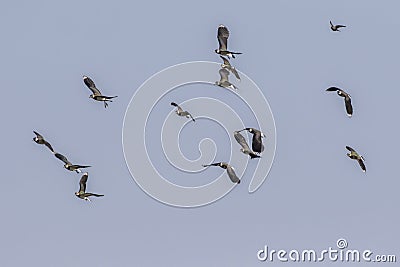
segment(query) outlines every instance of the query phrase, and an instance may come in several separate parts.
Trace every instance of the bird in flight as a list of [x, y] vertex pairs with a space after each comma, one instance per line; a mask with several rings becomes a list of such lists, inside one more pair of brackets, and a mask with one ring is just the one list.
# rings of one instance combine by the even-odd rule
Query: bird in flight
[[264, 138], [267, 136], [259, 130], [258, 130], [254, 128], [245, 128], [245, 129], [238, 131], [240, 132], [246, 130], [250, 133], [253, 134], [252, 143], [252, 149], [254, 152], [261, 153], [264, 151], [264, 146], [262, 142], [262, 138]]
[[227, 163], [225, 162], [221, 162], [217, 163], [214, 163], [206, 165], [201, 165], [204, 167], [214, 166], [218, 166], [222, 168], [227, 170], [227, 173], [229, 177], [232, 182], [238, 184], [240, 183], [240, 179], [237, 176], [235, 172], [233, 167]]
[[68, 160], [65, 156], [59, 153], [55, 153], [55, 157], [59, 159], [60, 160], [65, 163], [64, 166], [64, 168], [70, 171], [76, 171], [77, 173], [81, 173], [81, 168], [87, 168], [92, 166], [83, 165], [79, 165], [73, 164], [69, 161]]
[[116, 98], [118, 96], [106, 96], [102, 95], [100, 91], [96, 86], [92, 79], [86, 76], [83, 76], [83, 80], [85, 84], [92, 92], [92, 94], [88, 97], [98, 101], [103, 101], [104, 103], [104, 105], [105, 109], [108, 105], [107, 101], [108, 102], [114, 102], [110, 99]]
[[227, 69], [223, 68], [222, 67], [219, 71], [220, 76], [220, 80], [215, 82], [216, 85], [221, 87], [233, 90], [237, 90], [238, 89], [234, 84], [230, 83], [228, 78], [229, 74], [229, 72]]
[[219, 25], [217, 33], [217, 37], [219, 44], [219, 48], [214, 50], [216, 51], [215, 52], [220, 55], [229, 57], [230, 58], [235, 58], [235, 54], [243, 54], [239, 52], [236, 52], [228, 51], [227, 47], [228, 45], [229, 30], [223, 25]]
[[179, 116], [185, 116], [187, 118], [191, 118], [194, 123], [195, 121], [195, 120], [192, 116], [188, 111], [184, 111], [179, 105], [174, 102], [171, 102], [170, 104], [175, 107], [177, 107], [177, 110], [174, 112]]
[[223, 64], [221, 64], [221, 67], [228, 70], [229, 71], [234, 74], [237, 79], [240, 80], [240, 77], [235, 67], [233, 67], [230, 63], [228, 59], [222, 56], [219, 57], [223, 60]]
[[91, 196], [100, 197], [105, 196], [101, 194], [90, 193], [86, 193], [86, 185], [88, 178], [88, 174], [86, 171], [82, 176], [80, 180], [79, 185], [80, 187], [78, 192], [75, 192], [75, 195], [79, 198], [83, 199], [87, 201], [90, 201], [89, 197]]
[[351, 101], [351, 96], [347, 93], [341, 89], [336, 87], [331, 87], [325, 90], [328, 91], [336, 91], [339, 96], [344, 98], [345, 106], [348, 117], [351, 117], [353, 113], [353, 109]]
[[330, 27], [332, 31], [337, 31], [341, 32], [340, 31], [339, 29], [347, 26], [343, 25], [334, 25], [330, 20]]
[[234, 131], [234, 136], [236, 140], [236, 141], [243, 147], [239, 150], [243, 153], [249, 156], [250, 156], [251, 159], [256, 158], [260, 158], [260, 156], [253, 152], [249, 147], [244, 137], [240, 133], [239, 131]]
[[54, 155], [54, 150], [49, 142], [46, 141], [43, 136], [38, 133], [39, 132], [33, 131], [33, 133], [37, 136], [33, 138], [33, 141], [37, 143], [38, 144], [43, 144], [50, 149], [50, 150]]
[[365, 159], [360, 155], [352, 148], [350, 146], [346, 146], [346, 149], [350, 151], [348, 154], [347, 152], [347, 156], [352, 159], [357, 160], [363, 172], [366, 172], [366, 167], [364, 163]]

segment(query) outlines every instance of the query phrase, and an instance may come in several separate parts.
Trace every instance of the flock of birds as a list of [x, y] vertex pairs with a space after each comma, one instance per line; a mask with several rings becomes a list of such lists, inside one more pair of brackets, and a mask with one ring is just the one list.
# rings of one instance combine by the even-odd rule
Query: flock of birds
[[[234, 66], [230, 63], [229, 59], [234, 58], [238, 55], [243, 54], [240, 52], [235, 52], [228, 50], [228, 40], [230, 33], [227, 27], [223, 25], [219, 25], [217, 32], [217, 38], [219, 45], [218, 49], [215, 49], [215, 53], [219, 55], [223, 62], [219, 70], [220, 80], [215, 82], [215, 85], [228, 89], [235, 90], [239, 88], [229, 81], [229, 76], [231, 72], [240, 82], [240, 77], [238, 72]], [[234, 137], [241, 147], [240, 151], [244, 154], [249, 156], [252, 159], [261, 157], [260, 155], [264, 150], [264, 146], [262, 142], [262, 138], [267, 136], [259, 130], [254, 128], [246, 128], [244, 129], [233, 132]], [[204, 167], [217, 166], [221, 168], [226, 169], [228, 176], [233, 183], [238, 184], [240, 183], [240, 179], [236, 174], [233, 166], [226, 162], [218, 162], [214, 163], [201, 165]], [[195, 118], [187, 111], [174, 102], [171, 102], [171, 105], [177, 108], [175, 112], [178, 116], [189, 118], [195, 123]], [[251, 150], [244, 136], [239, 132], [247, 131], [253, 135], [252, 144], [252, 148]]]
[[[70, 171], [74, 171], [77, 173], [82, 173], [81, 169], [88, 168], [92, 166], [86, 165], [74, 164], [69, 161], [66, 156], [62, 154], [55, 151], [52, 146], [42, 135], [35, 131], [32, 132], [36, 135], [32, 140], [38, 144], [45, 145], [51, 152], [55, 157], [64, 163], [64, 168]], [[107, 101], [108, 102], [112, 102], [111, 98], [112, 99], [118, 96], [104, 96], [96, 86], [92, 79], [86, 76], [83, 76], [83, 80], [85, 85], [93, 92], [89, 97], [97, 101], [103, 102], [105, 109], [108, 105]], [[84, 200], [89, 201], [91, 196], [97, 197], [101, 197], [105, 195], [99, 194], [86, 192], [86, 186], [88, 178], [88, 174], [86, 171], [81, 177], [79, 183], [79, 191], [75, 192], [75, 195], [79, 198]]]
[[[230, 33], [227, 27], [223, 25], [219, 25], [217, 32], [217, 37], [219, 45], [218, 49], [215, 49], [215, 53], [218, 54], [223, 61], [219, 70], [220, 80], [215, 82], [217, 86], [233, 90], [238, 90], [238, 87], [229, 81], [229, 76], [231, 72], [240, 82], [240, 77], [235, 67], [231, 65], [229, 59], [234, 58], [242, 53], [228, 50], [228, 40]], [[235, 139], [241, 147], [240, 151], [252, 159], [261, 158], [261, 154], [264, 150], [262, 139], [267, 136], [259, 130], [254, 128], [245, 128], [245, 129], [234, 131], [233, 135]], [[87, 165], [72, 164], [65, 156], [55, 151], [49, 142], [45, 140], [43, 136], [37, 132], [33, 131], [36, 136], [32, 140], [38, 144], [45, 145], [57, 159], [61, 160], [64, 164], [64, 168], [70, 171], [81, 173], [81, 169], [92, 167]], [[118, 96], [104, 96], [96, 86], [93, 80], [87, 76], [83, 76], [83, 82], [93, 93], [88, 97], [94, 100], [99, 101], [104, 103], [104, 108], [109, 107], [107, 102], [111, 102]], [[88, 178], [88, 174], [86, 171], [81, 177], [79, 184], [79, 191], [74, 193], [78, 198], [90, 201], [89, 196], [100, 197], [105, 195], [86, 192], [86, 186]], [[217, 166], [226, 170], [228, 176], [233, 183], [240, 184], [240, 179], [236, 174], [234, 168], [228, 162], [217, 162], [213, 163], [201, 165], [204, 167]], [[336, 91], [339, 96], [344, 98], [345, 108], [348, 116], [351, 117], [353, 114], [353, 109], [351, 101], [351, 97], [348, 93], [341, 89], [336, 87], [331, 87], [325, 90], [331, 92]], [[349, 146], [345, 146], [348, 151], [347, 156], [352, 159], [357, 160], [362, 170], [366, 173], [366, 168], [364, 162], [364, 158]], [[195, 123], [195, 118], [187, 111], [182, 109], [176, 102], [169, 103], [176, 108], [175, 113], [179, 116], [189, 118]], [[246, 131], [253, 135], [252, 142], [251, 150], [245, 138], [240, 132]], [[330, 26], [331, 30], [340, 32], [340, 28], [347, 27], [344, 25], [334, 25], [330, 20]]]

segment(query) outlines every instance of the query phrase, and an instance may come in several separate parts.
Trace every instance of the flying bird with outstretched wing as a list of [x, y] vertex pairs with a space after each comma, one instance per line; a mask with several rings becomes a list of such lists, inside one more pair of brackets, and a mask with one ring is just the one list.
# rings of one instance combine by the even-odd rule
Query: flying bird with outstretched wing
[[224, 25], [220, 24], [217, 31], [217, 37], [219, 45], [219, 48], [214, 50], [216, 51], [215, 52], [220, 55], [229, 57], [230, 58], [235, 58], [235, 55], [241, 54], [243, 53], [237, 52], [233, 52], [228, 50], [227, 45], [228, 47], [228, 39], [230, 34], [228, 29]]
[[351, 96], [343, 90], [339, 88], [335, 87], [331, 87], [325, 90], [327, 91], [331, 91], [329, 92], [336, 91], [339, 96], [344, 98], [345, 106], [348, 117], [352, 117], [353, 113], [353, 109], [351, 101]]
[[96, 86], [92, 79], [87, 76], [83, 76], [83, 80], [85, 84], [92, 92], [92, 94], [88, 97], [97, 101], [101, 101], [104, 102], [104, 107], [106, 108], [108, 105], [107, 101], [108, 102], [112, 102], [114, 101], [110, 100], [119, 96], [104, 96]]
[[59, 153], [54, 153], [55, 157], [63, 162], [64, 162], [64, 168], [70, 171], [74, 171], [78, 173], [81, 173], [81, 168], [87, 168], [92, 166], [85, 165], [81, 165], [73, 164], [63, 155]]
[[179, 105], [174, 102], [171, 102], [170, 104], [175, 107], [177, 108], [175, 112], [178, 116], [183, 116], [187, 118], [191, 118], [194, 123], [195, 121], [195, 120], [191, 114], [187, 111], [184, 111]]
[[88, 174], [86, 171], [82, 176], [80, 180], [79, 185], [80, 187], [78, 192], [75, 192], [75, 194], [78, 198], [83, 199], [87, 201], [90, 201], [89, 197], [92, 196], [96, 197], [100, 197], [105, 196], [101, 194], [89, 193], [86, 192], [86, 186], [88, 178]]
[[357, 160], [363, 172], [366, 172], [366, 167], [364, 163], [365, 159], [352, 148], [350, 146], [346, 146], [346, 149], [350, 151], [350, 152], [347, 153], [347, 156], [352, 159]]
[[340, 32], [340, 30], [338, 29], [346, 27], [345, 25], [335, 25], [331, 22], [333, 21], [330, 21], [330, 27], [332, 31], [338, 31]]
[[53, 154], [55, 153], [54, 150], [49, 142], [46, 141], [43, 136], [38, 133], [39, 132], [34, 131], [32, 132], [36, 135], [33, 139], [33, 141], [37, 143], [38, 144], [42, 144], [49, 148], [49, 149]]

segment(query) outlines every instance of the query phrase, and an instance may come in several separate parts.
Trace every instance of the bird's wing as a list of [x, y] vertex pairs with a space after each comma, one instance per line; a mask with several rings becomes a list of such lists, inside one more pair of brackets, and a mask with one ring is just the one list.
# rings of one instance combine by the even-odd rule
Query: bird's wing
[[97, 89], [95, 84], [92, 79], [86, 76], [85, 75], [83, 79], [85, 84], [90, 90], [91, 90], [94, 95], [101, 95], [101, 93], [99, 89]]
[[261, 132], [259, 131], [255, 131], [254, 135], [253, 133], [252, 146], [252, 150], [255, 152], [259, 153], [263, 152], [264, 148], [263, 144], [262, 143]]
[[220, 78], [221, 76], [220, 81], [222, 83], [226, 81], [230, 81], [228, 80], [229, 72], [229, 71], [223, 68], [222, 68], [219, 70]]
[[40, 139], [44, 139], [43, 136], [38, 133], [39, 132], [33, 131], [34, 134]]
[[80, 189], [79, 187], [79, 192], [83, 192], [83, 194], [86, 190], [86, 185], [88, 178], [88, 173], [84, 173], [81, 178], [79, 183]]
[[51, 151], [52, 152], [54, 153], [54, 150], [49, 142], [45, 141], [44, 142], [45, 146], [49, 148]]
[[244, 150], [250, 151], [250, 149], [244, 137], [237, 131], [235, 131], [234, 134], [234, 136], [237, 142], [241, 145]]
[[351, 117], [353, 113], [353, 108], [351, 103], [351, 99], [349, 95], [346, 95], [344, 102], [345, 100], [345, 104], [347, 115]]
[[217, 162], [219, 163], [214, 163], [202, 165], [203, 167], [216, 166], [220, 166], [218, 165], [222, 162]]
[[342, 90], [336, 87], [331, 87], [325, 90], [328, 91], [335, 91]]
[[174, 102], [171, 102], [171, 105], [177, 107], [177, 108], [179, 112], [183, 112], [183, 110], [179, 105]]
[[65, 156], [59, 153], [55, 153], [55, 157], [62, 161], [66, 164], [71, 164]]
[[357, 160], [361, 168], [365, 173], [366, 171], [366, 167], [362, 159], [359, 159]]
[[233, 183], [240, 183], [240, 179], [237, 176], [232, 166], [228, 165], [227, 169], [227, 173], [230, 179]]
[[349, 146], [346, 146], [346, 149], [352, 152], [356, 152], [354, 149]]
[[227, 49], [227, 43], [229, 35], [229, 31], [228, 30], [224, 25], [220, 25], [218, 28], [217, 36], [219, 44], [219, 50], [224, 51], [228, 50]]
[[228, 59], [222, 56], [219, 57], [223, 60], [223, 64], [228, 66], [232, 66], [231, 65]]
[[336, 29], [337, 28], [347, 27], [345, 25], [336, 25]]
[[232, 72], [238, 80], [242, 80], [241, 79], [237, 71], [233, 66], [231, 69]]
[[332, 22], [330, 20], [330, 24], [332, 28], [334, 26]]
[[101, 197], [105, 196], [102, 194], [88, 193], [86, 193], [85, 196], [89, 197], [90, 196]]

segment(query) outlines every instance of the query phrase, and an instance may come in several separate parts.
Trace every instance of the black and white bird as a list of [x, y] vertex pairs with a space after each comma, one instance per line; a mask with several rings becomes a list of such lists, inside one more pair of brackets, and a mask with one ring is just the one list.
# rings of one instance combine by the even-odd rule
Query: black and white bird
[[249, 156], [250, 156], [251, 159], [256, 158], [260, 158], [260, 156], [253, 152], [249, 147], [244, 137], [240, 133], [239, 131], [234, 131], [234, 136], [236, 140], [241, 146], [242, 148], [239, 150], [243, 153]]
[[55, 153], [54, 150], [49, 142], [46, 141], [43, 136], [38, 133], [39, 132], [34, 131], [32, 132], [37, 136], [33, 138], [33, 141], [37, 143], [38, 144], [42, 144], [49, 148], [50, 150], [53, 154]]
[[216, 85], [221, 87], [233, 90], [237, 90], [238, 89], [234, 84], [230, 83], [228, 78], [229, 74], [229, 72], [227, 69], [223, 68], [222, 67], [219, 71], [220, 76], [220, 80], [215, 82]]
[[341, 32], [340, 31], [339, 29], [347, 26], [343, 25], [334, 25], [330, 20], [330, 27], [332, 31], [337, 31]]
[[262, 138], [264, 138], [267, 136], [259, 130], [258, 130], [254, 128], [245, 128], [245, 129], [238, 131], [240, 132], [246, 130], [250, 133], [253, 134], [252, 143], [252, 149], [254, 152], [261, 153], [264, 151], [264, 146], [262, 142]]
[[64, 162], [64, 168], [70, 171], [74, 171], [78, 173], [81, 173], [81, 168], [87, 168], [92, 166], [83, 165], [79, 165], [73, 164], [69, 161], [68, 160], [65, 156], [59, 153], [55, 153], [55, 157]]
[[345, 106], [348, 117], [351, 117], [353, 114], [353, 109], [351, 101], [351, 96], [347, 93], [341, 89], [336, 87], [331, 87], [325, 90], [328, 91], [336, 91], [339, 96], [344, 98]]
[[100, 194], [90, 193], [86, 193], [86, 185], [88, 178], [88, 174], [86, 171], [82, 176], [80, 180], [79, 185], [80, 187], [78, 192], [75, 192], [75, 195], [79, 198], [83, 199], [87, 201], [90, 201], [89, 197], [92, 196], [97, 197], [101, 197], [105, 195]]
[[226, 169], [227, 173], [229, 177], [232, 182], [238, 184], [240, 183], [240, 179], [237, 176], [235, 172], [233, 167], [227, 163], [225, 162], [220, 162], [218, 163], [214, 163], [206, 165], [201, 165], [204, 167], [214, 166], [218, 166], [224, 169]]
[[98, 101], [103, 101], [104, 103], [104, 105], [105, 109], [108, 105], [107, 101], [108, 102], [112, 102], [114, 101], [110, 100], [119, 96], [106, 96], [102, 95], [100, 91], [96, 86], [92, 79], [86, 76], [83, 76], [83, 80], [85, 84], [92, 92], [92, 94], [88, 97]]
[[221, 64], [221, 67], [228, 70], [229, 71], [234, 74], [237, 79], [240, 80], [240, 77], [235, 67], [233, 67], [230, 63], [228, 59], [222, 56], [219, 57], [223, 60], [223, 64]]
[[214, 50], [216, 51], [215, 52], [220, 55], [229, 57], [230, 58], [235, 58], [235, 55], [239, 54], [243, 54], [239, 52], [233, 52], [228, 50], [227, 47], [228, 45], [229, 31], [223, 24], [219, 25], [217, 33], [217, 37], [219, 44], [219, 48]]
[[183, 116], [187, 118], [191, 118], [194, 123], [195, 121], [195, 120], [191, 114], [187, 111], [184, 111], [179, 105], [174, 102], [171, 102], [170, 104], [175, 107], [177, 107], [176, 111], [174, 112], [179, 116]]
[[363, 172], [366, 172], [366, 167], [364, 163], [365, 159], [360, 155], [352, 148], [350, 146], [346, 146], [346, 149], [350, 151], [348, 154], [347, 152], [347, 156], [352, 159], [357, 160]]

